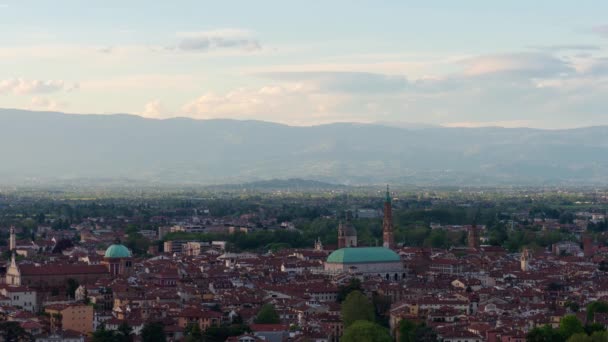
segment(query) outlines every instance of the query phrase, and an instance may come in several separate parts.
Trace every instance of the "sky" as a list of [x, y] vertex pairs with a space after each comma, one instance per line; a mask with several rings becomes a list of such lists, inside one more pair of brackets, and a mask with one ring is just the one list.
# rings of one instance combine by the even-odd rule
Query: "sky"
[[565, 128], [608, 124], [608, 1], [450, 1], [359, 1], [355, 0], [259, 1], [128, 1], [0, 0], [0, 107], [85, 114], [129, 113], [159, 119], [174, 117], [252, 119], [296, 125], [312, 125], [336, 122], [372, 122], [473, 127], [483, 126]]

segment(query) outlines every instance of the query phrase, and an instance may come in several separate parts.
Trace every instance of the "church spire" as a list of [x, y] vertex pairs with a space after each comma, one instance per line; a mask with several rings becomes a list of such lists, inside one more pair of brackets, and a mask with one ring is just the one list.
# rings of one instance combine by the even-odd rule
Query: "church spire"
[[11, 262], [10, 267], [15, 268], [17, 267], [16, 263], [16, 259], [15, 252], [12, 252], [11, 255]]

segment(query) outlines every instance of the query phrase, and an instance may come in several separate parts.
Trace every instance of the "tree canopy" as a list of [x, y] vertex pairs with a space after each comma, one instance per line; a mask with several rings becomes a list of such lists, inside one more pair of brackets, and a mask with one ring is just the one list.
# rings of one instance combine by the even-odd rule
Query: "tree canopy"
[[341, 313], [345, 328], [348, 327], [356, 321], [363, 320], [373, 322], [375, 318], [375, 314], [373, 305], [368, 298], [359, 291], [352, 291], [348, 295], [343, 303], [342, 302]]
[[589, 322], [593, 321], [595, 312], [602, 313], [608, 313], [608, 303], [600, 301], [596, 301], [591, 303], [587, 306], [587, 321]]
[[559, 332], [555, 329], [548, 325], [545, 325], [541, 327], [537, 327], [531, 330], [526, 336], [526, 341], [531, 342], [561, 342], [565, 340]]
[[268, 303], [263, 305], [259, 312], [254, 320], [255, 324], [276, 324], [280, 323], [280, 318], [275, 308], [272, 304]]
[[28, 341], [32, 340], [32, 336], [28, 333], [20, 326], [19, 322], [7, 321], [5, 322], [0, 322], [0, 337], [5, 341], [15, 342]]
[[387, 329], [375, 323], [369, 321], [363, 320], [359, 320], [354, 322], [345, 330], [341, 340], [341, 342], [388, 342], [393, 341]]
[[597, 331], [590, 335], [590, 336], [584, 333], [578, 333], [571, 336], [567, 341], [568, 342], [603, 342], [608, 341], [608, 332], [604, 331]]
[[353, 291], [357, 290], [358, 291], [362, 291], [361, 285], [361, 281], [357, 278], [351, 278], [347, 285], [339, 285], [338, 292], [337, 301], [341, 303], [345, 300], [348, 295], [349, 294]]
[[561, 319], [559, 329], [559, 333], [566, 339], [572, 336], [572, 335], [585, 332], [583, 325], [577, 317], [573, 315], [567, 315]]
[[142, 330], [141, 334], [142, 342], [166, 342], [166, 336], [162, 322], [151, 322], [145, 324]]
[[107, 330], [104, 325], [101, 325], [96, 331], [92, 333], [92, 342], [130, 342], [133, 340], [132, 329], [125, 321], [119, 326], [117, 331]]

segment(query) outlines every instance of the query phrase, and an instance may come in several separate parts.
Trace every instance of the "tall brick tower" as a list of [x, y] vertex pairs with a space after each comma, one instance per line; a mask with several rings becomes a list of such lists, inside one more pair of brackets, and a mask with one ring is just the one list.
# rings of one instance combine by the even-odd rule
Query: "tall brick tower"
[[344, 228], [342, 223], [340, 220], [338, 227], [338, 247], [339, 249], [344, 248], [346, 247], [346, 243], [345, 236]]
[[591, 235], [585, 234], [583, 237], [583, 247], [584, 257], [587, 258], [591, 258], [594, 254], [594, 248], [593, 239]]
[[475, 223], [474, 223], [468, 232], [468, 248], [473, 249], [479, 249], [480, 245], [480, 239], [479, 232]]
[[393, 227], [392, 214], [392, 209], [391, 198], [389, 188], [387, 184], [386, 199], [385, 197], [384, 207], [383, 230], [383, 247], [391, 249], [395, 248], [394, 241]]

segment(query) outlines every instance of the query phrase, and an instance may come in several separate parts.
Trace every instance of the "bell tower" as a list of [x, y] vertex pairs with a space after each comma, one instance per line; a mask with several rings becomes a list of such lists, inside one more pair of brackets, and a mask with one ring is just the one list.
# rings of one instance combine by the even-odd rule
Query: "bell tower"
[[391, 249], [394, 249], [393, 220], [392, 222], [392, 206], [390, 192], [387, 184], [386, 196], [384, 204], [383, 230], [383, 247]]
[[468, 248], [473, 249], [479, 249], [480, 245], [479, 240], [480, 242], [479, 231], [475, 223], [474, 223], [468, 232]]
[[339, 249], [347, 247], [346, 246], [346, 240], [344, 227], [341, 221], [340, 220], [338, 227], [338, 247]]
[[16, 248], [16, 239], [15, 228], [12, 226], [11, 225], [10, 232], [9, 245], [9, 249], [10, 251], [14, 251]]
[[529, 264], [532, 257], [531, 253], [529, 249], [525, 248], [521, 253], [520, 262], [521, 271], [526, 272], [530, 270], [530, 264]]

